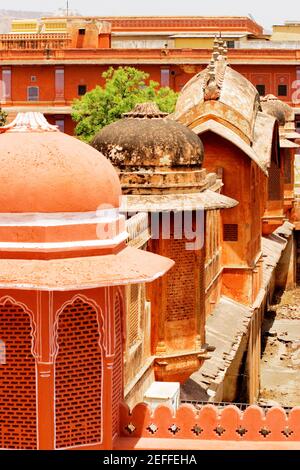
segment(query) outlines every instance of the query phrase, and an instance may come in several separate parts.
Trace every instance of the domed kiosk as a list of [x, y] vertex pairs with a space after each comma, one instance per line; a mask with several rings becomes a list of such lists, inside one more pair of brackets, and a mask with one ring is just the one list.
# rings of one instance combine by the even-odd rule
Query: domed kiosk
[[263, 112], [267, 114], [276, 118], [279, 124], [279, 130], [280, 134], [281, 142], [280, 144], [281, 148], [297, 148], [297, 145], [288, 141], [299, 139], [300, 137], [299, 133], [296, 132], [295, 127], [295, 113], [293, 108], [275, 96], [271, 94], [261, 97], [261, 104]]
[[1, 149], [0, 160], [2, 171], [0, 194], [0, 204], [1, 212], [31, 213], [36, 212], [44, 213], [55, 212], [83, 212], [96, 211], [99, 206], [106, 204], [110, 207], [118, 208], [120, 192], [120, 184], [116, 173], [107, 159], [95, 152], [88, 146], [80, 141], [65, 134], [57, 131], [56, 127], [47, 123], [44, 117], [34, 114], [27, 116], [19, 115], [14, 123], [6, 127], [0, 128], [1, 140]]
[[171, 120], [153, 103], [143, 103], [136, 105], [132, 112], [125, 114], [122, 119], [102, 129], [95, 137], [92, 145], [110, 159], [118, 171], [124, 196], [121, 209], [127, 213], [148, 212], [151, 224], [152, 238], [148, 243], [147, 249], [154, 253], [164, 255], [174, 260], [176, 266], [161, 280], [148, 289], [147, 296], [151, 303], [152, 313], [152, 355], [157, 356], [155, 367], [156, 380], [184, 382], [190, 374], [199, 368], [205, 356], [205, 275], [205, 248], [204, 235], [206, 224], [216, 233], [214, 247], [217, 251], [220, 209], [234, 207], [237, 202], [220, 194], [221, 183], [216, 174], [207, 172], [202, 166], [204, 155], [202, 142], [196, 134], [180, 123]]
[[126, 246], [127, 236], [124, 217], [118, 211], [121, 189], [117, 174], [109, 161], [89, 146], [60, 132], [39, 113], [19, 114], [14, 122], [0, 129], [0, 325], [0, 407], [2, 448], [10, 449], [110, 449], [118, 430], [119, 404], [123, 397], [123, 358], [124, 286], [131, 283], [150, 282], [162, 275], [174, 264], [171, 260]]
[[150, 102], [137, 105], [132, 112], [124, 114], [122, 119], [103, 128], [96, 136], [92, 144], [97, 150], [104, 153], [116, 167], [119, 172], [123, 193], [128, 194], [165, 193], [174, 191], [187, 192], [198, 192], [199, 185], [203, 184], [203, 178], [205, 171], [201, 170], [203, 158], [203, 146], [201, 140], [185, 126], [174, 121], [165, 119], [166, 114], [161, 112], [155, 103]]
[[204, 146], [204, 166], [211, 171], [218, 169], [223, 175], [223, 189], [227, 195], [239, 201], [239, 205], [232, 210], [223, 212], [223, 260], [224, 264], [223, 287], [224, 295], [250, 306], [257, 296], [262, 285], [262, 268], [261, 221], [263, 217], [263, 233], [267, 235], [284, 222], [284, 215], [282, 197], [283, 191], [280, 176], [280, 146], [279, 123], [275, 117], [263, 112], [260, 96], [255, 86], [240, 73], [233, 69], [228, 62], [226, 43], [216, 36], [211, 59], [207, 67], [192, 78], [183, 88], [177, 101], [173, 119], [186, 125], [200, 137]]

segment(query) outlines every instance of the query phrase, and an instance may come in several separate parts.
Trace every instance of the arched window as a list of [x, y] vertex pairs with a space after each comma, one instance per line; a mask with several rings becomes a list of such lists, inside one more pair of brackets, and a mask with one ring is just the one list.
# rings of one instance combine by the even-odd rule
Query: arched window
[[102, 395], [103, 363], [102, 350], [100, 346], [100, 335], [98, 319], [98, 313], [94, 305], [78, 297], [64, 307], [58, 317], [57, 330], [57, 338], [58, 350], [55, 363], [55, 389], [56, 411], [56, 448], [65, 448], [75, 446], [101, 443], [102, 435]]
[[30, 101], [39, 101], [39, 87], [37, 86], [29, 86], [27, 89], [27, 100]]
[[32, 327], [30, 318], [30, 314], [26, 312], [22, 306], [16, 303], [12, 299], [6, 298], [0, 305], [0, 448], [7, 449], [14, 449], [35, 450], [37, 446], [36, 388], [36, 366], [35, 359], [32, 353]]

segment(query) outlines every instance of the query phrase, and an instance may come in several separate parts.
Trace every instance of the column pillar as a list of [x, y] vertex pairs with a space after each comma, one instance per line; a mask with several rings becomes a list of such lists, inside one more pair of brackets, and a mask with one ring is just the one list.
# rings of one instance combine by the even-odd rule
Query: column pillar
[[46, 363], [38, 362], [37, 366], [38, 384], [38, 450], [50, 450], [54, 449], [54, 425], [55, 427], [54, 418], [54, 363]]
[[108, 287], [105, 288], [104, 317], [104, 345], [103, 368], [103, 390], [102, 394], [103, 398], [102, 405], [102, 450], [111, 450], [113, 446], [112, 405], [113, 407], [113, 370], [115, 355], [115, 345], [116, 341], [115, 332], [115, 289]]
[[111, 450], [113, 446], [113, 439], [112, 416], [112, 402], [113, 376], [113, 372], [114, 356], [108, 356], [104, 358], [104, 370], [103, 393], [102, 420], [102, 437], [103, 435], [102, 444], [104, 450]]
[[[151, 350], [153, 355], [161, 355], [165, 354], [167, 350], [165, 342], [166, 315], [167, 305], [167, 282], [166, 275], [150, 283], [146, 287], [146, 294], [147, 298], [151, 303]], [[164, 256], [168, 256], [167, 244], [170, 240], [164, 240], [162, 236], [162, 219], [160, 213], [151, 213], [149, 220], [149, 224], [151, 228], [151, 232], [153, 237], [149, 243], [149, 251]]]
[[54, 350], [53, 339], [53, 316], [52, 299], [53, 293], [45, 292], [38, 292], [37, 295], [37, 402], [38, 424], [38, 450], [51, 450], [55, 448], [54, 437], [55, 433], [54, 386], [54, 359], [53, 354]]

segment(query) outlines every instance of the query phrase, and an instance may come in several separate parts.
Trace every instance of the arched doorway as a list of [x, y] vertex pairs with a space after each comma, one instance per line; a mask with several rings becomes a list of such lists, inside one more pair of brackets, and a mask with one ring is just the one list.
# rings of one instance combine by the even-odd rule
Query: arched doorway
[[21, 304], [17, 303], [11, 298], [0, 299], [0, 338], [1, 342], [0, 361], [0, 448], [9, 449], [18, 449], [33, 450], [37, 448], [37, 427], [36, 404], [36, 364], [35, 359], [32, 353], [32, 326], [30, 314]]
[[103, 356], [100, 344], [100, 333], [98, 312], [95, 306], [87, 300], [77, 296], [73, 301], [65, 305], [59, 314], [57, 321], [57, 340], [58, 350], [55, 363], [55, 402], [56, 424], [56, 448], [63, 448], [101, 443], [102, 439], [102, 410]]

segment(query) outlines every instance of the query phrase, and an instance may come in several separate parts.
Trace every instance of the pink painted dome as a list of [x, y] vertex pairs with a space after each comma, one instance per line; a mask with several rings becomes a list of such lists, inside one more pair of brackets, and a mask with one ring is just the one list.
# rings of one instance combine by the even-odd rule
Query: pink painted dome
[[72, 137], [58, 131], [56, 127], [49, 124], [41, 113], [20, 113], [12, 123], [0, 129], [0, 213], [8, 213], [89, 212], [105, 207], [119, 208], [121, 191], [118, 175], [110, 162], [100, 153], [88, 145]]

